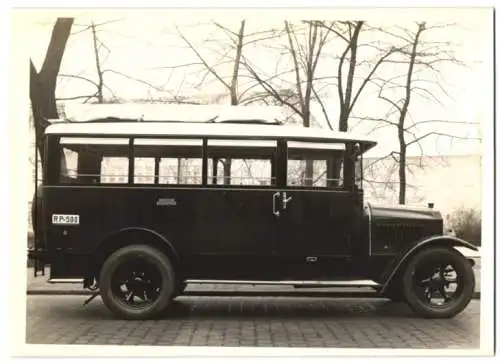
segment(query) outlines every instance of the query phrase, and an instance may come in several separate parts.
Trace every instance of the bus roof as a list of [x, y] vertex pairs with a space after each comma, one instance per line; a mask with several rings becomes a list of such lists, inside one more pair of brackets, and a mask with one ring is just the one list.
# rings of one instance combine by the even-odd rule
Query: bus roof
[[312, 127], [308, 128], [296, 125], [279, 125], [271, 123], [258, 122], [254, 123], [233, 121], [211, 122], [153, 121], [135, 121], [120, 119], [115, 119], [111, 121], [103, 119], [93, 121], [79, 122], [54, 122], [46, 128], [45, 133], [55, 135], [96, 136], [146, 136], [157, 137], [161, 136], [176, 137], [200, 137], [251, 139], [264, 139], [283, 138], [300, 141], [319, 142], [359, 142], [362, 152], [366, 151], [376, 145], [376, 141], [365, 136], [360, 136], [347, 132], [336, 132], [325, 129]]

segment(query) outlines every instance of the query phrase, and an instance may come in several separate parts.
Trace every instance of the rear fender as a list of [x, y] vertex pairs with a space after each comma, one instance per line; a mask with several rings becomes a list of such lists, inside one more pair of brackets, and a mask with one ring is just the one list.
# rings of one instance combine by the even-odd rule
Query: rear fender
[[98, 270], [108, 256], [118, 249], [135, 243], [142, 243], [150, 245], [158, 249], [166, 254], [177, 272], [180, 264], [180, 259], [178, 254], [171, 243], [161, 234], [151, 229], [140, 227], [130, 227], [121, 229], [110, 234], [99, 243], [93, 254], [94, 267]]
[[[451, 236], [431, 236], [420, 241], [416, 244], [411, 246], [399, 254], [395, 259], [393, 264], [383, 276], [387, 277], [383, 282], [381, 293], [384, 293], [395, 277], [403, 270], [405, 266], [417, 252], [429, 247], [439, 246], [454, 247], [463, 247], [474, 251], [478, 251], [478, 248], [472, 244], [462, 239]], [[468, 259], [474, 261], [470, 258], [465, 258]]]

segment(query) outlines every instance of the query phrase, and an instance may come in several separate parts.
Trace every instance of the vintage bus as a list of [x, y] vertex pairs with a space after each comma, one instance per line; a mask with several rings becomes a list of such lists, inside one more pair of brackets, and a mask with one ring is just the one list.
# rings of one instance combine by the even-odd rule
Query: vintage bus
[[290, 284], [296, 287], [329, 287], [364, 280], [383, 297], [406, 302], [413, 310], [424, 317], [442, 318], [454, 316], [466, 308], [474, 293], [475, 281], [472, 262], [455, 248], [478, 249], [468, 242], [444, 234], [442, 215], [434, 208], [387, 207], [375, 206], [364, 200], [362, 159], [364, 153], [377, 145], [375, 140], [346, 133], [274, 123], [263, 120], [223, 120], [215, 122], [154, 121], [103, 118], [84, 122], [56, 122], [47, 127], [44, 136], [45, 160], [43, 182], [37, 191], [35, 221], [35, 256], [39, 266], [51, 265], [49, 281], [81, 284], [100, 295], [105, 305], [118, 316], [129, 319], [150, 319], [162, 314], [190, 282], [205, 283]]

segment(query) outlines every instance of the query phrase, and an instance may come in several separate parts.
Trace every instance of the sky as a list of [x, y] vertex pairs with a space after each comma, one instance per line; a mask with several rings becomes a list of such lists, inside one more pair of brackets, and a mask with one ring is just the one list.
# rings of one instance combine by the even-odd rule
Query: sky
[[[143, 84], [113, 73], [106, 73], [105, 84], [123, 99], [165, 96], [178, 93], [205, 96], [225, 92], [225, 87], [213, 77], [208, 77], [201, 87], [195, 88], [205, 73], [203, 66], [180, 67], [173, 70], [168, 67], [199, 62], [195, 53], [188, 48], [177, 32], [181, 32], [196, 48], [208, 63], [215, 64], [220, 61], [221, 53], [228, 51], [229, 37], [212, 23], [217, 22], [233, 31], [239, 30], [241, 18], [246, 20], [246, 34], [252, 34], [273, 28], [283, 28], [283, 20], [289, 20], [294, 24], [299, 24], [301, 19], [365, 19], [371, 24], [397, 30], [398, 26], [415, 30], [415, 21], [425, 20], [430, 25], [456, 23], [457, 26], [428, 31], [425, 42], [451, 42], [457, 59], [465, 63], [466, 67], [454, 66], [446, 63], [439, 67], [440, 77], [435, 84], [418, 84], [437, 97], [438, 103], [419, 96], [413, 97], [410, 110], [413, 121], [448, 120], [458, 122], [453, 124], [437, 122], [423, 123], [417, 132], [419, 136], [434, 132], [473, 138], [467, 140], [432, 137], [426, 138], [422, 144], [423, 154], [436, 155], [481, 153], [481, 143], [474, 139], [481, 136], [483, 128], [491, 129], [491, 106], [487, 102], [492, 91], [492, 28], [491, 13], [484, 9], [445, 10], [436, 9], [422, 13], [412, 9], [401, 9], [396, 13], [360, 10], [354, 13], [329, 12], [311, 13], [253, 13], [240, 11], [230, 13], [167, 11], [72, 11], [75, 21], [62, 63], [61, 74], [77, 75], [97, 81], [91, 31], [87, 29], [91, 22], [107, 24], [98, 27], [98, 37], [104, 45], [100, 53], [104, 69], [111, 69], [163, 88], [161, 93]], [[32, 13], [18, 13], [16, 20], [23, 23], [19, 34], [29, 40], [29, 54], [38, 70], [41, 67], [55, 18], [63, 13], [45, 10]], [[339, 111], [337, 91], [332, 77], [336, 74], [337, 58], [345, 46], [342, 40], [333, 39], [325, 48], [317, 70], [318, 77], [325, 77], [325, 81], [320, 83], [323, 101], [331, 121], [335, 126]], [[293, 68], [290, 59], [280, 53], [277, 45], [285, 45], [286, 37], [282, 39], [250, 44], [244, 48], [244, 55], [269, 78], [279, 70]], [[386, 155], [397, 148], [396, 129], [391, 126], [372, 131], [376, 125], [366, 121], [356, 126], [355, 132], [369, 135], [379, 141], [379, 145], [371, 151], [371, 156]], [[380, 118], [388, 111], [388, 104], [377, 98], [377, 89], [371, 86], [364, 90], [353, 111], [355, 117]], [[61, 77], [58, 83], [57, 97], [73, 97], [92, 93], [96, 90], [91, 83], [77, 79]], [[405, 65], [388, 64], [380, 67], [378, 77], [386, 79], [405, 72]], [[374, 35], [361, 33], [363, 42], [389, 42], [379, 32]], [[327, 127], [320, 106], [315, 105], [312, 111], [320, 126]], [[233, 65], [229, 62], [215, 69], [228, 80]], [[367, 64], [358, 70], [359, 84], [374, 62]], [[376, 54], [361, 50], [358, 58], [368, 60]], [[250, 84], [243, 70], [240, 91]], [[409, 153], [417, 156], [422, 152], [415, 143]], [[293, 73], [283, 76], [285, 84], [291, 84], [293, 80]], [[423, 72], [421, 78], [435, 80], [434, 73]], [[353, 119], [350, 126], [355, 125], [357, 120]], [[398, 95], [386, 94], [397, 99]], [[440, 89], [446, 89], [447, 97]], [[79, 104], [82, 100], [72, 101]]]

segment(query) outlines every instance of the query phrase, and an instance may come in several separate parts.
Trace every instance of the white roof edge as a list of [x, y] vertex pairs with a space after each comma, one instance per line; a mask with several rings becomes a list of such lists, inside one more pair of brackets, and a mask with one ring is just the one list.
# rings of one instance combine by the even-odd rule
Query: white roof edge
[[279, 137], [299, 139], [312, 139], [318, 141], [338, 141], [351, 140], [369, 144], [373, 146], [378, 143], [373, 139], [348, 132], [337, 132], [320, 128], [284, 125], [244, 124], [189, 122], [100, 122], [78, 123], [68, 122], [51, 124], [45, 130], [45, 134], [70, 134], [91, 136], [92, 135], [111, 135], [122, 136], [139, 135], [156, 136], [183, 135], [197, 137], [213, 136], [218, 137], [240, 137], [244, 138], [253, 137]]

